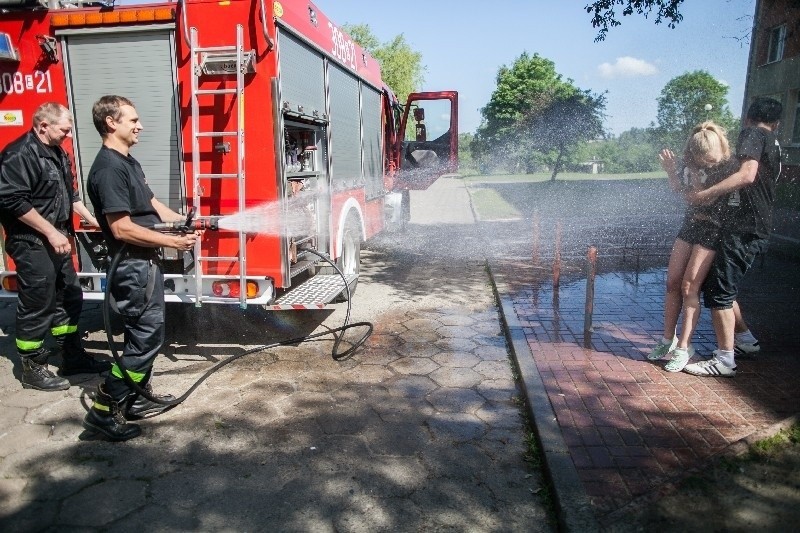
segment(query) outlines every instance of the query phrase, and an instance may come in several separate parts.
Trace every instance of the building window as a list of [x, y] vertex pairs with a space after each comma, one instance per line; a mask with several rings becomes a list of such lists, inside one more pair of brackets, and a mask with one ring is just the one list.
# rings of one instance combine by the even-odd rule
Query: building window
[[768, 54], [767, 63], [771, 63], [779, 61], [783, 58], [785, 40], [786, 40], [786, 25], [782, 25], [774, 28], [770, 31], [769, 47]]

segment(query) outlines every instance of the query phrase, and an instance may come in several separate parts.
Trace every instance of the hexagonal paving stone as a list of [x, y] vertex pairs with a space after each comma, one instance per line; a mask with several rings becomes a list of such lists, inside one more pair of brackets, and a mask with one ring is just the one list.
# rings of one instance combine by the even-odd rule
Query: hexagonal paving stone
[[499, 360], [497, 361], [483, 361], [474, 367], [473, 368], [475, 371], [487, 378], [493, 378], [507, 376], [511, 376], [511, 367], [508, 360], [504, 361]]
[[424, 330], [415, 330], [411, 331], [408, 331], [398, 336], [406, 343], [409, 344], [432, 343], [440, 339], [442, 335], [439, 334], [438, 331]]
[[475, 388], [483, 397], [492, 402], [503, 401], [509, 401], [520, 394], [513, 379], [509, 376], [508, 378], [494, 379], [485, 379]]
[[492, 361], [508, 360], [509, 355], [505, 346], [500, 347], [496, 346], [491, 346], [483, 345], [475, 348], [472, 352], [478, 357], [483, 360]]
[[409, 331], [413, 332], [416, 331], [433, 331], [444, 324], [436, 320], [414, 318], [416, 319], [409, 319], [403, 323]]
[[470, 315], [457, 314], [459, 315], [445, 315], [440, 318], [439, 321], [442, 325], [451, 326], [473, 326], [477, 325], [475, 318]]
[[435, 391], [428, 395], [427, 399], [437, 411], [444, 412], [460, 412], [473, 413], [484, 405], [486, 401], [482, 396], [472, 389], [460, 388], [443, 388]]
[[391, 378], [394, 374], [387, 368], [381, 365], [367, 364], [361, 364], [354, 368], [343, 373], [342, 377], [354, 383], [382, 383]]
[[363, 364], [369, 364], [386, 365], [400, 358], [401, 356], [394, 347], [377, 347], [369, 346], [358, 351], [354, 356]]
[[442, 337], [451, 338], [469, 338], [473, 337], [478, 334], [476, 331], [469, 327], [465, 326], [442, 326], [435, 331]]
[[402, 357], [432, 357], [443, 350], [436, 344], [428, 342], [426, 343], [405, 343], [397, 347], [395, 351]]
[[436, 345], [442, 347], [443, 350], [448, 351], [452, 351], [471, 352], [479, 345], [470, 339], [450, 338], [443, 338], [436, 342]]
[[110, 523], [129, 513], [132, 509], [136, 509], [145, 504], [147, 483], [143, 481], [125, 480], [110, 480], [91, 486], [64, 500], [63, 506], [58, 519], [59, 523], [63, 525], [88, 526], [102, 526]]
[[444, 367], [459, 368], [471, 368], [482, 361], [476, 356], [468, 352], [442, 352], [434, 356], [433, 360]]
[[33, 449], [49, 439], [52, 430], [50, 425], [42, 424], [23, 424], [12, 426], [0, 436], [0, 457], [5, 457], [20, 450]]
[[520, 426], [521, 421], [519, 409], [514, 405], [509, 402], [504, 403], [489, 403], [485, 404], [475, 412], [476, 416], [485, 422], [493, 428], [515, 428]]
[[440, 368], [430, 374], [431, 379], [443, 387], [467, 388], [475, 386], [482, 380], [482, 376], [471, 369], [455, 368]]
[[484, 422], [472, 414], [458, 413], [439, 413], [425, 421], [436, 439], [446, 442], [463, 442], [480, 438], [486, 431], [486, 426]]
[[472, 337], [475, 342], [480, 345], [487, 346], [493, 346], [503, 348], [507, 347], [506, 340], [504, 336], [498, 332], [498, 333], [494, 335], [478, 334]]
[[402, 374], [427, 375], [440, 368], [438, 364], [429, 358], [417, 357], [405, 357], [393, 362], [389, 365], [392, 369]]
[[393, 397], [406, 398], [421, 398], [440, 387], [427, 376], [411, 375], [402, 375], [397, 377], [390, 382], [386, 384], [389, 395]]

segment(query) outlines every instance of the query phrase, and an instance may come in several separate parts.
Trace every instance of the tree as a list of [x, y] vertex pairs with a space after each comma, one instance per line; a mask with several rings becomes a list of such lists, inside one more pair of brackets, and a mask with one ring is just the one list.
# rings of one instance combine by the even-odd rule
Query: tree
[[659, 124], [657, 131], [661, 142], [671, 147], [676, 148], [681, 146], [695, 125], [706, 120], [714, 120], [727, 129], [736, 128], [736, 122], [728, 106], [727, 97], [728, 87], [717, 80], [707, 71], [700, 70], [686, 73], [670, 80], [662, 90], [658, 99], [657, 119]]
[[382, 43], [372, 33], [369, 25], [364, 24], [352, 25], [346, 24], [342, 27], [350, 36], [356, 42], [376, 59], [381, 66], [382, 78], [397, 96], [401, 102], [405, 102], [409, 94], [419, 89], [424, 81], [422, 59], [422, 55], [411, 48], [402, 33], [389, 41]]
[[574, 94], [574, 89], [569, 80], [565, 81], [555, 70], [554, 62], [535, 54], [531, 56], [523, 52], [510, 67], [504, 65], [499, 68], [496, 80], [497, 86], [485, 107], [480, 110], [484, 120], [477, 132], [472, 147], [473, 158], [479, 162], [482, 172], [497, 166], [532, 171], [534, 162], [519, 144], [519, 126], [524, 117], [530, 116], [534, 108], [540, 108], [554, 98], [564, 98]]
[[471, 146], [472, 154], [483, 172], [499, 166], [518, 171], [531, 172], [542, 166], [553, 170], [553, 180], [561, 168], [571, 149], [586, 139], [602, 135], [602, 122], [605, 99], [604, 95], [593, 95], [574, 86], [572, 80], [566, 79], [556, 72], [554, 62], [535, 54], [531, 56], [524, 52], [510, 67], [504, 65], [498, 71], [496, 88], [486, 106], [481, 110], [483, 121]]
[[605, 103], [605, 95], [594, 95], [588, 91], [577, 90], [574, 94], [564, 98], [554, 98], [547, 104], [538, 109], [532, 109], [531, 114], [523, 119], [521, 130], [524, 142], [534, 153], [540, 154], [538, 160], [551, 168], [551, 181], [555, 181], [558, 174], [581, 143], [602, 137], [604, 133], [603, 126]]
[[631, 16], [634, 12], [647, 18], [655, 11], [655, 23], [659, 24], [666, 21], [669, 28], [674, 28], [682, 21], [683, 17], [679, 10], [684, 0], [599, 0], [585, 6], [587, 13], [592, 14], [592, 26], [599, 29], [598, 34], [595, 39], [596, 42], [604, 40], [610, 28], [621, 25], [614, 7], [622, 6], [622, 16]]

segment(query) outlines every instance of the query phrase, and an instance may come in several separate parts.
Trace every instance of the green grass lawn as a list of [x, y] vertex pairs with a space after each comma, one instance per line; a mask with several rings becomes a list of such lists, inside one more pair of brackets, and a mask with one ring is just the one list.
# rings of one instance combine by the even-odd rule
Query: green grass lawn
[[553, 182], [547, 174], [471, 176], [465, 179], [475, 213], [482, 220], [504, 220], [530, 217], [537, 213], [543, 216], [564, 217], [593, 217], [662, 214], [670, 214], [682, 212], [685, 206], [681, 198], [671, 191], [666, 179], [658, 179], [659, 172], [626, 176], [611, 175], [567, 174]]
[[[628, 174], [605, 174], [571, 173], [567, 172], [558, 174], [555, 181], [593, 181], [616, 180], [661, 179], [666, 179], [666, 174], [662, 171], [655, 172]], [[534, 183], [545, 182], [549, 182], [551, 177], [550, 172], [540, 172], [542, 173], [524, 174], [471, 175], [463, 177], [466, 184], [479, 183], [525, 183], [530, 182]]]

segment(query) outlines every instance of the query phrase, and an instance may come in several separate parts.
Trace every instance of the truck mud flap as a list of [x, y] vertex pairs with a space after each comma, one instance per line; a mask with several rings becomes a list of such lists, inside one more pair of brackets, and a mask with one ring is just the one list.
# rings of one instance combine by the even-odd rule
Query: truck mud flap
[[[345, 288], [342, 277], [337, 274], [327, 275], [318, 274], [299, 285], [277, 299], [273, 304], [265, 306], [266, 309], [276, 310], [293, 309], [321, 309], [334, 300]], [[346, 276], [348, 285], [357, 279], [357, 275]]]

